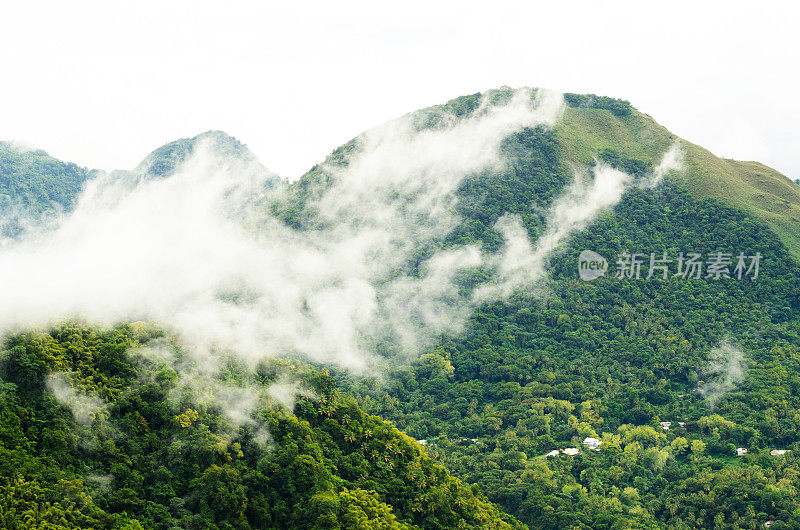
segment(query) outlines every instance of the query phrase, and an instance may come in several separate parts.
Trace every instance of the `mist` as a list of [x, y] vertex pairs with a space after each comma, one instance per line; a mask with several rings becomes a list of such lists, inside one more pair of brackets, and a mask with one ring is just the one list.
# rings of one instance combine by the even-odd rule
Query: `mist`
[[669, 172], [682, 169], [685, 158], [685, 152], [680, 145], [680, 141], [676, 140], [662, 156], [661, 160], [655, 167], [652, 173], [646, 181], [647, 187], [654, 187], [658, 185]]
[[571, 234], [586, 227], [602, 211], [617, 204], [632, 180], [630, 176], [598, 161], [593, 168], [593, 177], [587, 185], [579, 174], [565, 193], [553, 203], [546, 213], [546, 230], [533, 245], [519, 215], [505, 215], [498, 220], [495, 227], [503, 236], [505, 244], [501, 252], [493, 259], [497, 272], [492, 280], [475, 291], [473, 299], [476, 303], [508, 298], [514, 291], [536, 288], [545, 277], [545, 260], [556, 250], [563, 245]]
[[706, 380], [698, 386], [697, 392], [708, 401], [709, 406], [713, 409], [721, 398], [728, 392], [734, 389], [738, 383], [744, 380], [747, 370], [747, 363], [743, 352], [731, 342], [731, 338], [726, 338], [716, 347], [711, 350], [708, 361], [702, 372]]
[[265, 357], [288, 353], [357, 370], [368, 367], [378, 333], [398, 340], [398, 355], [412, 355], [436, 333], [457, 331], [467, 315], [467, 304], [454, 304], [454, 273], [480, 263], [476, 248], [438, 253], [425, 261], [421, 277], [395, 274], [424, 245], [448, 233], [459, 219], [452, 213], [457, 185], [469, 174], [502, 164], [497, 150], [504, 137], [524, 126], [553, 125], [563, 105], [561, 95], [542, 91], [533, 102], [530, 90], [519, 90], [504, 106], [485, 103], [471, 116], [436, 129], [419, 131], [413, 116], [401, 118], [365, 133], [357, 154], [346, 168], [329, 167], [335, 182], [313, 205], [331, 228], [322, 232], [293, 230], [268, 215], [266, 205], [251, 204], [260, 194], [260, 183], [239, 160], [222, 159], [203, 145], [172, 177], [141, 182], [131, 189], [130, 182], [107, 175], [90, 182], [73, 213], [54, 232], [4, 248], [0, 254], [0, 289], [5, 295], [0, 311], [0, 327], [4, 331], [43, 326], [75, 316], [107, 324], [122, 320], [151, 320], [171, 328], [193, 349], [199, 363], [214, 369], [213, 351], [231, 351], [252, 366]]
[[72, 386], [69, 374], [62, 372], [50, 373], [46, 379], [46, 387], [58, 402], [70, 409], [77, 425], [89, 425], [101, 414], [107, 410], [107, 405], [99, 396], [93, 395], [77, 390]]
[[[504, 167], [499, 147], [505, 138], [524, 127], [553, 127], [564, 109], [562, 94], [521, 88], [499, 103], [486, 95], [467, 117], [438, 111], [435, 127], [420, 127], [431, 115], [413, 113], [365, 132], [357, 141], [345, 164], [328, 163], [317, 167], [327, 183], [308, 197], [319, 227], [299, 231], [270, 214], [269, 205], [287, 191], [280, 186], [264, 192], [263, 167], [253, 168], [254, 161], [223, 156], [209, 144], [201, 145], [169, 178], [132, 180], [109, 174], [90, 181], [73, 212], [55, 230], [0, 247], [0, 333], [48, 326], [72, 317], [107, 325], [122, 321], [152, 320], [174, 334], [191, 357], [191, 368], [183, 373], [188, 387], [218, 373], [220, 354], [233, 355], [251, 369], [262, 360], [285, 355], [363, 373], [374, 373], [386, 360], [412, 360], [442, 334], [459, 334], [476, 304], [505, 299], [518, 290], [534, 290], [545, 277], [545, 260], [576, 231], [585, 228], [602, 211], [613, 207], [633, 181], [629, 176], [600, 162], [590, 169], [592, 178], [580, 174], [545, 213], [546, 230], [534, 243], [517, 216], [505, 215], [495, 225], [506, 242], [498, 254], [485, 254], [477, 245], [431, 251], [459, 222], [456, 191], [466, 177]], [[244, 424], [263, 397], [247, 396], [249, 391], [216, 385], [212, 393], [233, 424]], [[490, 281], [464, 296], [456, 281], [459, 273], [480, 266], [493, 272]], [[282, 378], [266, 397], [288, 409], [302, 387]], [[673, 168], [678, 158], [671, 148], [659, 167]], [[55, 385], [52, 390], [67, 405], [77, 402]]]

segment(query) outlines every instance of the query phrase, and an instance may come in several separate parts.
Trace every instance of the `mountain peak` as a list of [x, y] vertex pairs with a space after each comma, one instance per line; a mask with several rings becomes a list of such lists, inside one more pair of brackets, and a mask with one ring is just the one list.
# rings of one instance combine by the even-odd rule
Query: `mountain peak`
[[278, 176], [261, 164], [249, 148], [234, 137], [221, 130], [209, 130], [190, 138], [182, 138], [166, 144], [152, 151], [136, 168], [135, 172], [157, 177], [166, 177], [175, 172], [180, 165], [196, 152], [197, 147], [202, 144], [207, 144], [214, 153], [221, 157], [238, 159], [253, 165], [270, 180], [277, 180]]

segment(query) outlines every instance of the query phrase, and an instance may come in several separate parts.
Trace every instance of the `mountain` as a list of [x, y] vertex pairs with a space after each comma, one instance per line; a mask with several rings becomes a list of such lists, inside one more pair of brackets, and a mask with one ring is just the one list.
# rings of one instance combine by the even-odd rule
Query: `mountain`
[[[15, 238], [30, 230], [38, 230], [57, 224], [59, 215], [73, 210], [86, 183], [105, 175], [104, 171], [88, 169], [50, 157], [44, 150], [23, 148], [11, 142], [0, 142], [0, 236]], [[212, 157], [228, 164], [235, 164], [236, 170], [250, 172], [253, 178], [262, 182], [265, 190], [284, 183], [280, 178], [261, 164], [248, 147], [224, 132], [211, 130], [192, 137], [180, 139], [161, 146], [150, 153], [132, 170], [115, 170], [110, 174], [113, 180], [130, 182], [132, 186], [144, 180], [168, 177], [202, 148]]]
[[[548, 234], [548, 210], [568, 186], [571, 173], [601, 160], [638, 178], [611, 210], [600, 214], [547, 259], [548, 280], [539, 293], [523, 293], [476, 307], [463, 333], [444, 337], [415, 363], [395, 369], [383, 387], [342, 372], [337, 379], [370, 411], [387, 418], [414, 437], [428, 439], [428, 451], [465, 482], [476, 484], [495, 502], [533, 528], [625, 528], [758, 527], [768, 520], [783, 528], [800, 527], [795, 499], [800, 401], [797, 396], [800, 345], [797, 186], [777, 172], [756, 163], [725, 160], [676, 137], [622, 100], [567, 94], [565, 110], [553, 128], [524, 128], [504, 142], [505, 165], [463, 181], [457, 191], [462, 221], [443, 244], [477, 244], [492, 252], [503, 247], [497, 224], [506, 212], [518, 213], [532, 241]], [[704, 261], [715, 252], [763, 256], [758, 280], [707, 277], [705, 268], [699, 279], [676, 276], [679, 254], [699, 253]], [[594, 250], [614, 265], [615, 258], [640, 252], [644, 260], [642, 278], [609, 276], [588, 283], [578, 278], [579, 255], [585, 250]], [[471, 115], [488, 96], [475, 94], [417, 114]], [[654, 186], [646, 183], [676, 140], [683, 154], [684, 164]], [[665, 251], [672, 260], [669, 277], [645, 278], [651, 252], [659, 260]], [[331, 184], [316, 168], [301, 183], [300, 200]], [[343, 164], [359, 146], [358, 140], [334, 152], [330, 164]], [[314, 211], [294, 208], [286, 211], [287, 223], [309, 217]], [[544, 456], [567, 447], [583, 448], [579, 456]], [[598, 452], [581, 446], [588, 437], [602, 440]]]
[[197, 152], [200, 146], [206, 147], [212, 155], [224, 160], [235, 160], [242, 165], [251, 166], [253, 171], [262, 175], [265, 182], [272, 184], [280, 181], [277, 175], [273, 173], [263, 166], [246, 146], [233, 137], [221, 131], [215, 130], [210, 130], [190, 138], [179, 139], [162, 146], [151, 152], [133, 171], [153, 177], [167, 177], [174, 173], [184, 162]]
[[[520, 523], [448, 473], [425, 453], [420, 444], [378, 417], [365, 414], [353, 399], [339, 392], [325, 373], [282, 363], [261, 364], [253, 374], [244, 365], [228, 366], [232, 371], [212, 385], [193, 388], [171, 362], [149, 356], [147, 352], [172, 351], [184, 369], [193, 361], [182, 357], [180, 341], [158, 328], [138, 322], [108, 329], [74, 322], [4, 337], [0, 354], [0, 516], [3, 528], [301, 528], [523, 528]], [[189, 139], [182, 139], [155, 150], [133, 171], [87, 172], [83, 184], [94, 178], [109, 178], [133, 187], [145, 180], [171, 178], [193, 154], [208, 155], [234, 171], [246, 171], [266, 189], [282, 182], [260, 164], [245, 146], [222, 132], [210, 131]], [[31, 171], [15, 175], [16, 181], [43, 193], [58, 186]], [[271, 395], [257, 406], [256, 418], [243, 421], [237, 400], [249, 401], [249, 395]], [[301, 383], [304, 397], [294, 406], [294, 386]], [[71, 190], [67, 211], [75, 205], [80, 188]], [[282, 382], [287, 372], [292, 372], [292, 385]], [[58, 173], [47, 174], [57, 183]]]
[[43, 222], [49, 214], [71, 210], [84, 183], [92, 177], [91, 172], [74, 164], [60, 161], [49, 156], [45, 151], [25, 148], [9, 142], [0, 142], [0, 234], [4, 237], [15, 237], [25, 230], [29, 222]]
[[[0, 520], [5, 528], [331, 528], [510, 528], [522, 526], [453, 478], [414, 441], [380, 418], [363, 413], [352, 399], [338, 393], [326, 375], [312, 372], [299, 375], [316, 394], [315, 399], [302, 398], [294, 415], [273, 399], [258, 412], [268, 436], [254, 425], [235, 426], [219, 407], [198, 402], [200, 393], [223, 392], [225, 388], [203, 389], [194, 396], [179, 386], [176, 372], [163, 364], [132, 353], [146, 345], [156, 346], [165, 333], [142, 323], [102, 330], [72, 323], [44, 333], [23, 334], [6, 339], [2, 370], [0, 440]], [[277, 366], [261, 365], [254, 384], [267, 386], [274, 379]]]
[[[417, 111], [369, 131], [342, 146], [281, 193], [266, 198], [274, 223], [266, 226], [303, 250], [290, 264], [298, 276], [312, 262], [325, 304], [311, 291], [300, 307], [304, 318], [321, 308], [332, 320], [304, 320], [302, 347], [320, 338], [353, 341], [368, 350], [380, 376], [320, 356], [298, 361], [300, 347], [256, 364], [215, 345], [216, 365], [212, 376], [197, 374], [209, 357], [193, 358], [187, 345], [155, 325], [134, 322], [108, 329], [73, 323], [8, 336], [3, 345], [0, 439], [0, 516], [6, 527], [211, 528], [438, 528], [527, 526], [531, 528], [762, 528], [800, 528], [800, 375], [800, 240], [797, 185], [759, 163], [723, 160], [668, 131], [624, 100], [503, 87]], [[144, 160], [136, 174], [167, 178], [196, 148], [199, 137], [166, 145]], [[252, 289], [220, 299], [231, 311], [258, 305]], [[222, 151], [249, 159], [223, 132], [204, 137]], [[330, 243], [337, 261], [312, 252]], [[586, 250], [597, 275], [585, 278]]]
[[[800, 259], [800, 187], [784, 175], [758, 162], [747, 162], [718, 158], [705, 149], [682, 139], [681, 144], [685, 152], [685, 170], [679, 174], [680, 186], [689, 191], [695, 196], [714, 199], [734, 208], [743, 210], [768, 226], [778, 235], [794, 257]], [[658, 155], [675, 140], [675, 136], [646, 115], [627, 105], [615, 112], [603, 109], [596, 97], [567, 94], [566, 99], [568, 108], [555, 130], [567, 160], [587, 164], [605, 150], [612, 150], [652, 165], [656, 163]]]

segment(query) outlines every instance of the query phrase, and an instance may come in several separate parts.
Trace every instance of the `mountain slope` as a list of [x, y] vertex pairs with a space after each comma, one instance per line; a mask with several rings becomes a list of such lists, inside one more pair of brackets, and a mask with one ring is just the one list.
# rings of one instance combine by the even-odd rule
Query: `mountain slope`
[[[59, 214], [72, 212], [86, 183], [105, 175], [103, 171], [81, 168], [72, 163], [64, 162], [51, 157], [43, 150], [24, 149], [8, 142], [0, 142], [0, 237], [17, 238], [31, 229], [38, 230], [57, 224]], [[228, 164], [237, 171], [247, 171], [253, 179], [263, 183], [264, 190], [284, 184], [280, 178], [261, 164], [250, 150], [235, 138], [221, 131], [211, 130], [192, 137], [176, 140], [154, 150], [133, 170], [116, 170], [111, 173], [111, 178], [134, 186], [144, 180], [169, 177], [195, 155], [201, 152], [219, 162]]]
[[[1, 516], [9, 527], [50, 523], [66, 526], [229, 527], [502, 527], [518, 523], [472, 492], [472, 486], [531, 528], [759, 528], [768, 520], [777, 528], [800, 528], [800, 376], [800, 276], [794, 237], [794, 191], [782, 176], [755, 164], [721, 160], [682, 140], [685, 164], [668, 172], [658, 170], [677, 138], [622, 100], [567, 93], [563, 110], [546, 91], [501, 88], [421, 110], [370, 131], [339, 148], [271, 203], [271, 210], [286, 226], [289, 241], [324, 249], [329, 239], [347, 266], [306, 253], [308, 263], [341, 266], [343, 276], [315, 276], [328, 303], [317, 306], [304, 298], [301, 313], [354, 311], [364, 327], [348, 327], [346, 317], [333, 321], [331, 339], [365, 337], [383, 377], [375, 378], [332, 367], [333, 379], [289, 362], [271, 361], [252, 368], [219, 350], [218, 372], [192, 387], [174, 369], [192, 367], [188, 349], [140, 323], [102, 332], [76, 324], [7, 338], [3, 354]], [[168, 145], [141, 168], [166, 177], [195, 148], [192, 139]], [[760, 269], [709, 275], [708, 261], [718, 251], [760, 260]], [[309, 391], [291, 415], [277, 405], [286, 385], [278, 374], [294, 375]], [[609, 261], [609, 273], [588, 283], [579, 276], [580, 254], [590, 249]], [[254, 417], [242, 418], [235, 404], [255, 388], [265, 397]], [[650, 255], [670, 257], [668, 275], [647, 277]], [[676, 274], [690, 252], [702, 255], [703, 274]], [[625, 254], [645, 257], [641, 277], [618, 267]], [[367, 298], [331, 298], [339, 284], [356, 286]], [[239, 310], [255, 300], [238, 294], [217, 301]], [[388, 319], [368, 320], [370, 304], [387, 311]], [[259, 427], [267, 427], [275, 445], [267, 451]], [[370, 413], [391, 421], [409, 437]], [[152, 349], [170, 354], [152, 358]]]
[[741, 208], [768, 225], [781, 239], [795, 258], [800, 260], [800, 186], [775, 170], [757, 162], [747, 162], [716, 158], [701, 147], [685, 143], [688, 154], [687, 159], [688, 172], [683, 185], [695, 194], [715, 198], [734, 207]]
[[[475, 494], [424, 453], [418, 444], [378, 417], [366, 415], [353, 400], [337, 393], [326, 375], [309, 371], [299, 375], [316, 398], [300, 398], [296, 415], [265, 395], [281, 365], [261, 365], [254, 380], [210, 380], [193, 392], [168, 363], [141, 354], [143, 347], [164, 348], [162, 331], [139, 324], [104, 330], [68, 323], [47, 333], [31, 333], [9, 337], [4, 341], [0, 401], [0, 519], [4, 528], [345, 528], [521, 528], [518, 523]], [[208, 401], [214, 393], [236, 392], [240, 396], [265, 393], [252, 420], [234, 422], [223, 408]], [[229, 377], [241, 369], [233, 365]]]
[[48, 215], [71, 210], [84, 183], [92, 177], [90, 172], [73, 164], [60, 161], [51, 157], [45, 151], [24, 149], [7, 142], [0, 142], [0, 235], [7, 237], [15, 237], [24, 231], [29, 224], [44, 222]]
[[261, 164], [247, 147], [236, 139], [222, 131], [210, 130], [190, 138], [183, 138], [164, 145], [154, 150], [133, 171], [153, 177], [168, 177], [201, 148], [207, 149], [212, 155], [221, 159], [234, 160], [260, 174], [266, 183], [273, 184], [281, 179]]
[[[795, 258], [800, 260], [800, 186], [782, 174], [757, 162], [745, 162], [718, 158], [699, 146], [681, 139], [681, 145], [685, 153], [685, 170], [677, 174], [680, 184], [696, 196], [716, 199], [732, 207], [743, 209], [769, 226], [781, 239]], [[588, 166], [604, 150], [614, 150], [626, 156], [644, 161], [652, 166], [657, 163], [659, 157], [677, 138], [646, 115], [632, 108], [615, 113], [607, 109], [593, 107], [589, 96], [567, 95], [567, 102], [571, 104], [555, 129], [567, 160]]]
[[[759, 165], [721, 160], [683, 141], [685, 166], [669, 173], [661, 184], [631, 186], [612, 210], [601, 214], [547, 259], [547, 280], [538, 293], [520, 291], [506, 300], [481, 305], [474, 310], [463, 334], [441, 338], [418, 362], [395, 369], [384, 387], [341, 373], [338, 378], [371, 411], [390, 419], [414, 437], [428, 439], [428, 450], [465, 481], [480, 485], [492, 500], [533, 528], [689, 528], [696, 527], [753, 528], [771, 520], [782, 529], [800, 527], [796, 460], [800, 403], [797, 398], [800, 338], [800, 276], [791, 215], [773, 215], [764, 200], [791, 199], [797, 192], [786, 178]], [[568, 106], [553, 128], [525, 128], [505, 139], [502, 166], [465, 178], [457, 191], [462, 221], [441, 244], [458, 246], [479, 243], [484, 250], [498, 252], [505, 248], [496, 224], [507, 211], [519, 215], [532, 243], [547, 233], [548, 210], [566, 190], [572, 174], [601, 159], [644, 182], [677, 138], [623, 101], [568, 94]], [[609, 276], [588, 283], [578, 279], [578, 255], [589, 248], [611, 261], [624, 252], [672, 258], [671, 276], [647, 279], [647, 262], [641, 279]], [[677, 254], [697, 252], [705, 258], [718, 251], [763, 256], [758, 281], [745, 278], [675, 277]], [[474, 112], [481, 95], [455, 99], [443, 107], [419, 111], [420, 117], [443, 112], [460, 116]], [[544, 457], [553, 450], [581, 446], [587, 436], [603, 440], [598, 452], [585, 449], [577, 456]], [[315, 186], [329, 186], [329, 179], [311, 171], [299, 197], [314, 196]], [[343, 159], [357, 155], [357, 141], [335, 152], [333, 162]], [[313, 210], [301, 209], [294, 217], [313, 218]], [[747, 455], [737, 457], [737, 447], [747, 449]]]

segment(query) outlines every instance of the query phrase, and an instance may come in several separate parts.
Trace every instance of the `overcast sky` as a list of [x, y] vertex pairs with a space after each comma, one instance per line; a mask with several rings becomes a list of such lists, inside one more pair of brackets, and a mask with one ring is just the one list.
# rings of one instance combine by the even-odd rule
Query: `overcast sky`
[[248, 145], [268, 167], [288, 178], [296, 178], [330, 151], [367, 128], [420, 107], [440, 103], [457, 96], [500, 86], [540, 86], [570, 92], [589, 92], [627, 99], [678, 135], [728, 158], [763, 161], [793, 178], [800, 178], [800, 99], [798, 95], [800, 55], [800, 9], [795, 2], [614, 2], [608, 1], [526, 2], [281, 2], [278, 8], [263, 2], [144, 1], [106, 2], [4, 2], [0, 16], [0, 139], [19, 141], [45, 149], [54, 156], [93, 168], [131, 168], [156, 146], [210, 129], [223, 129]]

